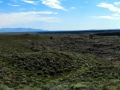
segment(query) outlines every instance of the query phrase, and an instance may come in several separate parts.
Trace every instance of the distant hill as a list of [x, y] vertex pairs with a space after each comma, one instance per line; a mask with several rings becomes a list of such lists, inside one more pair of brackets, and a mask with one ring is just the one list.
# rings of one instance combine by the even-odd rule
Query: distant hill
[[1, 27], [0, 32], [45, 32], [47, 30], [39, 29], [27, 28], [2, 28]]
[[105, 29], [97, 30], [93, 29], [95, 30], [72, 30], [68, 31], [70, 30], [64, 30], [63, 32], [63, 30], [49, 31], [49, 30], [45, 32], [36, 32], [39, 34], [43, 33], [44, 34], [79, 34], [92, 33], [96, 34], [97, 33], [120, 33], [120, 29]]

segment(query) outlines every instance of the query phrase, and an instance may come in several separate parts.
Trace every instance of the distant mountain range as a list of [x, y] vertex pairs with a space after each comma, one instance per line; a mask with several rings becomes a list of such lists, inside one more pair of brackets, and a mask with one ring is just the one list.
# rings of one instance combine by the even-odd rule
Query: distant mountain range
[[84, 30], [53, 30], [55, 31], [47, 30], [40, 29], [26, 28], [1, 28], [0, 31], [0, 33], [29, 33], [42, 34], [68, 34], [69, 33], [74, 34], [87, 33], [120, 33], [120, 29], [104, 29], [98, 30], [98, 29]]
[[44, 32], [48, 30], [39, 29], [27, 28], [2, 28], [1, 27], [0, 32]]

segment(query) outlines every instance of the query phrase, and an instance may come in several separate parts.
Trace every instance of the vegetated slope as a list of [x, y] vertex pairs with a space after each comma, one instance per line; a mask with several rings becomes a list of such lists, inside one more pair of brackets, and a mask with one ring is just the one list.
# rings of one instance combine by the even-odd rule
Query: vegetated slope
[[[93, 48], [93, 44], [102, 43], [107, 44], [108, 40], [119, 40], [119, 36], [109, 37], [109, 38], [101, 36], [92, 36], [87, 34], [85, 35], [61, 35], [31, 35], [27, 34], [25, 35], [1, 35], [0, 42], [0, 52], [0, 83], [8, 86], [9, 87], [17, 89], [23, 87], [29, 86], [33, 87], [37, 86], [40, 90], [81, 90], [83, 89], [88, 90], [92, 89], [93, 90], [103, 90], [106, 88], [108, 89], [106, 90], [110, 90], [111, 87], [115, 89], [112, 90], [119, 90], [120, 86], [120, 69], [119, 65], [115, 65], [109, 60], [107, 60], [103, 58], [97, 57], [98, 53], [96, 54], [97, 49], [94, 50], [96, 51], [87, 51], [88, 48]], [[105, 47], [101, 47], [101, 49], [109, 50], [108, 48], [112, 47], [109, 45], [104, 48]], [[98, 47], [98, 52], [102, 52], [99, 49]], [[103, 56], [103, 54], [99, 53], [100, 56]], [[118, 41], [116, 45], [119, 45]], [[105, 39], [102, 38], [107, 38], [107, 40]], [[106, 58], [107, 54], [105, 54]]]
[[[46, 88], [46, 84], [49, 85], [53, 84], [53, 87], [49, 86], [48, 89], [58, 87], [56, 86], [61, 85], [61, 83], [67, 84], [66, 87], [66, 88], [74, 90], [76, 84], [79, 83], [87, 82], [86, 87], [83, 88], [89, 88], [90, 85], [95, 81], [104, 80], [115, 79], [119, 80], [120, 72], [118, 72], [120, 69], [120, 68], [114, 67], [110, 61], [106, 61], [99, 59], [95, 59], [95, 57], [90, 55], [82, 55], [74, 53], [70, 53], [53, 51], [39, 51], [41, 52], [26, 53], [22, 54], [18, 54], [6, 55], [2, 56], [1, 65], [0, 63], [1, 68], [0, 81], [1, 84], [4, 84], [12, 88], [18, 88], [26, 86], [38, 86], [38, 87], [43, 89]], [[62, 86], [63, 90], [65, 88], [64, 85]], [[56, 82], [56, 79], [58, 79], [57, 82]], [[92, 83], [89, 85], [88, 83]], [[49, 81], [53, 80], [52, 81], [52, 82]], [[55, 84], [54, 84], [55, 82], [57, 83]], [[97, 87], [96, 85], [95, 89]]]
[[[9, 86], [17, 86], [19, 82], [19, 84], [27, 84], [29, 85], [30, 83], [34, 84], [31, 81], [32, 76], [34, 79], [41, 79], [39, 76], [42, 77], [47, 77], [61, 75], [65, 73], [67, 73], [71, 71], [76, 70], [86, 64], [87, 64], [88, 60], [88, 57], [87, 59], [84, 57], [76, 54], [72, 54], [60, 52], [55, 52], [45, 51], [41, 51], [43, 52], [31, 53], [17, 54], [5, 55], [1, 56], [1, 83], [5, 84]], [[94, 61], [90, 60], [89, 62], [92, 66], [94, 62]], [[33, 77], [36, 75], [38, 78], [35, 78]], [[24, 76], [24, 80], [22, 79]]]
[[3, 56], [3, 62], [7, 63], [7, 64], [12, 66], [16, 68], [16, 69], [20, 69], [32, 72], [32, 73], [36, 73], [37, 75], [54, 76], [62, 74], [66, 72], [66, 73], [70, 71], [75, 70], [78, 68], [79, 68], [84, 64], [86, 63], [86, 60], [82, 59], [79, 55], [75, 54], [71, 54], [62, 52], [53, 51], [49, 52], [51, 51], [42, 51], [40, 52], [32, 53], [16, 54], [9, 55]]

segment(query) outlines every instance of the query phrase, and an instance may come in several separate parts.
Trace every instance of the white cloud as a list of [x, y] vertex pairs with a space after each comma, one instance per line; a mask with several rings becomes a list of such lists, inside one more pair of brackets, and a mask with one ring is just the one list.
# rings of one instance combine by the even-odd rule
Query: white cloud
[[120, 14], [119, 13], [115, 13], [114, 15], [113, 13], [113, 16], [118, 17], [120, 17]]
[[102, 3], [98, 4], [97, 6], [104, 8], [106, 8], [111, 11], [113, 12], [117, 12], [115, 14], [102, 16], [93, 16], [91, 17], [104, 19], [116, 20], [120, 20], [120, 8], [119, 8], [113, 5], [115, 4], [116, 5], [120, 4], [120, 2], [114, 2], [114, 4]]
[[33, 0], [20, 0], [26, 3], [37, 5], [38, 2]]
[[67, 9], [65, 9], [65, 8], [61, 6], [61, 4], [60, 0], [41, 0], [42, 2], [42, 4], [44, 4], [52, 8], [60, 9], [63, 10], [67, 11]]
[[120, 5], [120, 2], [114, 2], [115, 5]]
[[6, 26], [19, 24], [24, 23], [22, 24], [26, 23], [38, 21], [47, 22], [59, 22], [59, 19], [55, 17], [48, 16], [44, 16], [45, 13], [45, 15], [48, 14], [46, 15], [54, 14], [58, 14], [56, 13], [47, 11], [41, 12], [36, 12], [32, 11], [34, 12], [25, 12], [13, 13], [5, 14], [7, 13], [0, 14], [0, 27], [2, 27]]
[[113, 6], [115, 5], [104, 3], [99, 3], [101, 4], [96, 5], [100, 7], [109, 9], [111, 11], [120, 13], [120, 8]]
[[13, 6], [20, 6], [20, 5], [8, 3], [8, 5]]
[[108, 16], [93, 16], [91, 17], [103, 19], [115, 20], [119, 20], [120, 18], [120, 17]]
[[98, 18], [103, 19], [116, 20], [120, 20], [120, 14], [119, 13], [115, 13], [115, 14], [103, 16], [90, 16], [93, 18]]
[[71, 9], [77, 9], [75, 7], [71, 7]]

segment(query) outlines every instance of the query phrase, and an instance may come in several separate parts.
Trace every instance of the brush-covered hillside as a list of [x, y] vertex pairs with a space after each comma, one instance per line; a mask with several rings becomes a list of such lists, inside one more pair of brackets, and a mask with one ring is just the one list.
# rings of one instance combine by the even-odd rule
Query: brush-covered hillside
[[120, 55], [119, 57], [120, 51], [120, 38], [117, 34], [112, 35], [106, 34], [108, 35], [96, 34], [35, 34], [30, 34], [8, 35], [2, 35], [1, 33], [0, 38], [0, 90], [120, 90]]

